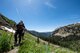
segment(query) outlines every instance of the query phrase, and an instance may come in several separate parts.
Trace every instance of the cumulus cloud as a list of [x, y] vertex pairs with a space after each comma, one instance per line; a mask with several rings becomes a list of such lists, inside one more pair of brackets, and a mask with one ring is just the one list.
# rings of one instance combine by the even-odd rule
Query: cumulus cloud
[[45, 5], [47, 5], [47, 6], [52, 8], [56, 8], [54, 5], [47, 1], [46, 3], [45, 1]]

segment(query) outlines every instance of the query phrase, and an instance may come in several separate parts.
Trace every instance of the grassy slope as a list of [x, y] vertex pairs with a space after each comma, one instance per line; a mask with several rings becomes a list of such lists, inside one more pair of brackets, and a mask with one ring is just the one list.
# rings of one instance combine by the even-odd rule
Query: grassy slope
[[[9, 26], [12, 26], [16, 24], [16, 22], [6, 17], [0, 13], [1, 21], [0, 19], [1, 22], [5, 21], [7, 23], [8, 23]], [[4, 21], [2, 21], [2, 20], [3, 20]]]
[[40, 41], [39, 45], [36, 41], [37, 38], [28, 33], [25, 35], [25, 40], [23, 40], [23, 42], [24, 44], [19, 47], [19, 49], [18, 53], [77, 53], [67, 48], [65, 48], [52, 44], [49, 45], [45, 43], [47, 43], [47, 42], [40, 40]]
[[13, 44], [12, 41], [13, 43], [12, 39], [13, 39], [12, 33], [7, 32], [2, 30], [0, 30], [0, 53], [3, 53], [8, 51], [11, 50]]
[[[25, 40], [23, 40], [23, 42], [24, 44], [19, 47], [19, 49], [18, 53], [77, 53], [67, 48], [65, 48], [52, 44], [48, 45], [47, 42], [46, 42], [42, 40], [41, 39], [39, 45], [36, 41], [37, 38], [28, 33], [26, 34], [25, 35]], [[0, 30], [1, 35], [2, 34], [6, 33], [6, 32]], [[8, 35], [12, 35], [11, 34], [7, 32], [7, 36]], [[12, 38], [10, 39], [13, 39], [13, 35]], [[1, 38], [0, 41], [2, 40]], [[6, 48], [8, 47], [7, 45]], [[2, 47], [1, 45], [0, 47]], [[13, 42], [13, 41], [12, 40], [12, 42]], [[0, 42], [0, 44], [1, 44], [1, 43]], [[11, 45], [11, 44], [10, 43], [10, 45]], [[4, 46], [5, 46], [5, 45], [4, 44]]]

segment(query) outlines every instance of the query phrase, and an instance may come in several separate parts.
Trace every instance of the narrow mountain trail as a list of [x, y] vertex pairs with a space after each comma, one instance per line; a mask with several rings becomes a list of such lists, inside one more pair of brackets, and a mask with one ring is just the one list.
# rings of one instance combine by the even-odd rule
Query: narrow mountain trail
[[[40, 39], [38, 40], [44, 44], [53, 46], [58, 47], [59, 47], [61, 46], [55, 45], [47, 41]], [[31, 37], [35, 38], [37, 41], [37, 37], [33, 36]]]
[[[18, 53], [19, 47], [18, 45], [17, 47], [13, 47], [15, 48], [7, 52], [8, 53]], [[40, 43], [45, 44], [47, 47], [48, 43], [48, 42], [41, 39], [39, 39]], [[37, 37], [33, 36], [31, 37], [35, 38], [37, 41]], [[55, 53], [53, 51], [50, 53]], [[26, 37], [25, 41], [27, 39]], [[51, 42], [50, 45], [52, 45]], [[30, 39], [29, 41], [31, 41]], [[37, 45], [37, 42], [36, 43]]]
[[19, 48], [17, 47], [15, 47], [15, 48], [8, 52], [9, 53], [18, 53]]
[[[69, 49], [70, 48], [66, 48], [53, 44], [52, 44], [39, 38], [39, 43], [37, 43], [38, 39], [38, 37], [36, 37], [29, 33], [25, 33], [25, 37], [24, 35], [25, 40], [22, 41], [24, 44], [20, 46], [14, 47], [14, 49], [13, 49], [8, 52], [5, 53], [22, 53], [26, 52], [26, 49], [28, 53], [32, 52], [33, 53], [32, 50], [35, 51], [39, 52], [38, 51], [41, 53], [76, 53], [76, 52]], [[14, 32], [13, 34], [8, 32], [7, 33], [8, 35], [12, 35], [11, 36], [12, 41], [11, 41], [13, 45], [14, 36], [13, 38]], [[27, 47], [28, 47], [28, 48], [27, 49]], [[34, 47], [35, 47], [35, 48], [34, 49]]]
[[[42, 44], [46, 46], [45, 48], [48, 49], [50, 49], [50, 53], [78, 53], [75, 51], [71, 50], [68, 48], [61, 47], [61, 46], [50, 43], [41, 39], [39, 39], [40, 43], [38, 44]], [[37, 41], [37, 37], [33, 36], [31, 37], [35, 38]]]
[[[45, 48], [45, 50], [47, 53], [76, 53], [76, 52], [74, 52], [74, 51], [70, 50], [68, 48], [65, 48], [57, 45], [59, 45], [52, 44], [48, 42], [41, 39], [39, 39], [40, 43], [37, 43], [37, 37], [33, 36], [33, 35], [25, 34], [25, 40], [22, 41], [25, 42], [22, 46], [14, 47], [15, 48], [7, 53], [18, 53], [19, 52], [19, 53], [24, 53], [21, 50], [26, 51], [27, 49], [30, 49], [30, 48], [26, 48], [26, 45], [32, 44], [30, 46], [27, 47], [31, 47], [32, 50], [36, 50], [34, 48], [35, 45], [33, 43], [28, 43], [26, 41], [33, 42], [36, 41], [35, 43], [36, 43], [36, 47], [39, 47], [41, 49], [43, 47]], [[26, 35], [28, 36], [26, 37]], [[27, 44], [26, 43], [27, 43]], [[29, 50], [28, 51], [29, 51]]]

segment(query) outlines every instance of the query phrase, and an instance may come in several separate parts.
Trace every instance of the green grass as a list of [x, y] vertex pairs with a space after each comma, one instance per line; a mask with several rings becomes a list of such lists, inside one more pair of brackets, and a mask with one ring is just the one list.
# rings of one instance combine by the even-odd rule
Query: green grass
[[75, 40], [77, 41], [63, 41], [59, 43], [61, 46], [66, 47], [73, 50], [78, 52], [79, 53], [80, 53], [80, 40]]
[[[53, 43], [61, 46], [72, 50], [75, 51], [77, 51], [77, 53], [80, 53], [80, 40], [76, 38], [77, 39], [74, 39], [72, 38], [74, 37], [68, 39], [72, 39], [74, 40], [64, 40], [57, 38], [53, 38]], [[65, 37], [65, 39], [66, 39], [66, 38]]]
[[21, 46], [18, 53], [47, 53], [47, 51], [50, 52], [49, 46], [48, 48], [47, 45], [44, 44], [44, 45], [40, 43], [41, 44], [36, 43], [36, 39], [29, 34], [24, 37], [27, 39], [22, 42], [25, 44], [21, 45]]
[[16, 24], [16, 22], [12, 20], [8, 19], [8, 18], [1, 14], [3, 19], [9, 24], [12, 25]]
[[40, 41], [39, 45], [36, 41], [36, 38], [32, 36], [32, 35], [27, 33], [25, 36], [25, 40], [21, 41], [24, 43], [19, 47], [19, 49], [18, 53], [53, 53], [51, 52], [58, 53], [76, 53], [76, 52], [71, 50], [67, 48], [62, 47], [58, 46], [60, 47], [53, 45], [55, 44], [51, 45], [53, 44], [49, 45], [44, 43]]
[[11, 49], [12, 43], [11, 44], [12, 40], [12, 37], [8, 34], [10, 33], [5, 32], [0, 30], [1, 35], [0, 36], [0, 53], [3, 53], [9, 51]]
[[[31, 34], [29, 34], [29, 33], [25, 34], [25, 40], [22, 41], [24, 43], [21, 46], [19, 46], [19, 50], [18, 50], [18, 53], [77, 53], [75, 50], [74, 51], [68, 48], [64, 48], [65, 47], [57, 46], [57, 45], [51, 44], [49, 45], [40, 40], [40, 43], [37, 43], [37, 38], [31, 35]], [[13, 37], [12, 34], [8, 32], [5, 32], [0, 30], [0, 33], [3, 34], [0, 36], [0, 53], [6, 52], [10, 50], [12, 45], [13, 45]], [[77, 47], [77, 48], [80, 48], [78, 47], [79, 45], [78, 46], [75, 46], [75, 44], [74, 45], [70, 45], [70, 47], [74, 47], [74, 48]], [[66, 42], [65, 44], [67, 44]], [[70, 43], [73, 44], [73, 43]], [[77, 42], [78, 43], [78, 42]], [[74, 46], [75, 46], [75, 47]], [[78, 53], [79, 53], [79, 52]]]

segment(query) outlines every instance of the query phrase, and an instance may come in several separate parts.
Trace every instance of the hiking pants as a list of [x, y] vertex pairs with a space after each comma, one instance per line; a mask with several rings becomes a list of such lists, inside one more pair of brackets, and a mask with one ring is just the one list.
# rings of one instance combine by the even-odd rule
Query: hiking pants
[[19, 31], [17, 29], [14, 36], [15, 42], [16, 44], [17, 42], [18, 37], [19, 38], [19, 42], [17, 43], [20, 43], [22, 38], [22, 36], [23, 36], [25, 35], [21, 32], [23, 31]]

